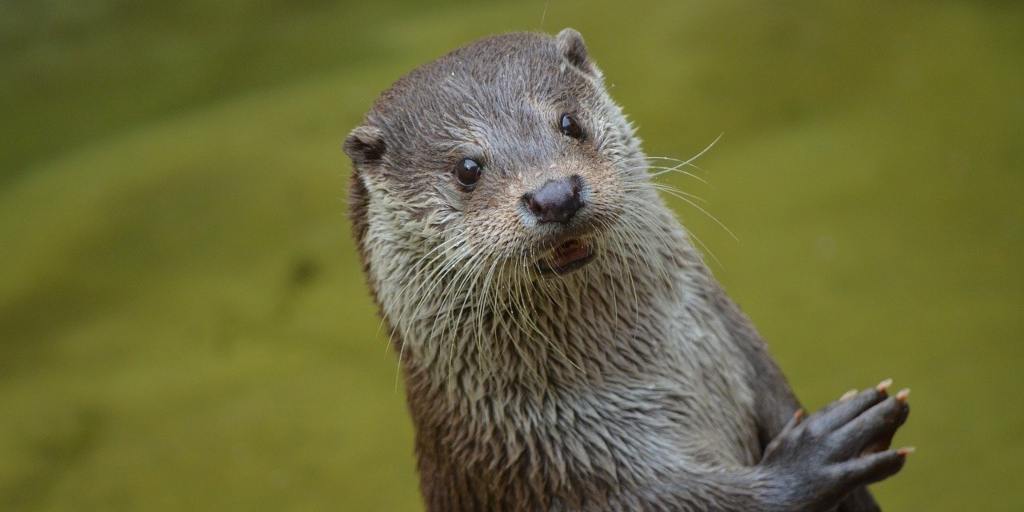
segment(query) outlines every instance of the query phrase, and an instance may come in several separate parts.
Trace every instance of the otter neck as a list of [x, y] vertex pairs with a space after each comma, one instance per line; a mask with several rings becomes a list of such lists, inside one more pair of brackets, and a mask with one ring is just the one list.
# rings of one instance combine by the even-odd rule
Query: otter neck
[[[542, 392], [547, 388], [581, 385], [611, 378], [629, 378], [649, 372], [648, 364], [656, 364], [672, 336], [686, 320], [679, 318], [680, 302], [696, 301], [688, 307], [702, 309], [699, 298], [710, 276], [682, 229], [678, 229], [665, 229], [660, 243], [631, 248], [615, 244], [605, 247], [596, 261], [570, 275], [504, 281], [497, 290], [458, 283], [459, 276], [433, 284], [435, 298], [423, 299], [418, 310], [404, 315], [407, 320], [395, 327], [403, 345], [399, 350], [401, 364], [407, 376], [416, 375], [425, 383], [454, 395], [485, 392], [510, 386]], [[442, 301], [446, 289], [465, 288], [467, 296]]]

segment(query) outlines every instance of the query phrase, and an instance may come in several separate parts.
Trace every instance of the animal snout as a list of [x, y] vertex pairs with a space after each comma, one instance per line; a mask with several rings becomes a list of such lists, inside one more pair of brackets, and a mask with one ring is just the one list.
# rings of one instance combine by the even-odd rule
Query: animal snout
[[532, 213], [539, 223], [568, 223], [578, 210], [583, 207], [584, 203], [580, 196], [583, 183], [582, 177], [576, 175], [568, 177], [548, 180], [540, 187], [534, 191], [524, 194], [522, 199], [528, 210]]

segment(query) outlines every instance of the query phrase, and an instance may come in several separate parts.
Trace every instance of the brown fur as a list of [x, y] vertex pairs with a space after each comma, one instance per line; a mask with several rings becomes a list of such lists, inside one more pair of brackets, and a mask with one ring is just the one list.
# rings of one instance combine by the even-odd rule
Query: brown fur
[[[826, 448], [786, 441], [844, 411], [814, 416], [811, 426], [785, 427], [799, 405], [754, 327], [716, 283], [684, 231], [650, 185], [646, 161], [632, 127], [609, 97], [578, 33], [568, 28], [555, 38], [537, 34], [510, 34], [481, 40], [409, 73], [384, 93], [344, 145], [355, 166], [350, 185], [350, 215], [365, 274], [399, 354], [414, 423], [422, 491], [428, 510], [825, 510], [839, 503], [842, 511], [877, 510], [863, 485], [899, 470], [890, 454], [880, 465], [848, 470], [841, 481], [824, 479]], [[584, 207], [563, 225], [540, 224], [522, 205], [520, 197], [551, 178], [571, 175], [581, 180]], [[551, 278], [538, 275], [533, 262], [566, 239], [579, 239], [598, 247], [595, 261], [572, 274]], [[477, 158], [486, 170], [472, 192], [457, 186], [450, 169], [461, 158]], [[577, 141], [558, 134], [556, 120], [561, 112], [574, 112], [589, 137]], [[904, 411], [882, 396], [866, 396], [861, 404], [880, 415]], [[839, 447], [861, 442], [848, 436]]]

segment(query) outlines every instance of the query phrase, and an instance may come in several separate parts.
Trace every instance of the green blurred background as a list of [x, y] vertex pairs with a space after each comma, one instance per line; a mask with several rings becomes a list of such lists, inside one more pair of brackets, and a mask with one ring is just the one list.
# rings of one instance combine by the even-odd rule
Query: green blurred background
[[420, 507], [404, 398], [359, 269], [344, 213], [348, 165], [339, 144], [381, 90], [406, 71], [478, 36], [512, 30], [580, 29], [616, 97], [636, 122], [650, 155], [689, 157], [724, 132], [722, 140], [700, 161], [710, 185], [665, 175], [665, 181], [708, 199], [709, 209], [738, 234], [738, 243], [696, 209], [669, 198], [685, 223], [716, 253], [712, 267], [763, 332], [799, 395], [814, 409], [854, 386], [867, 387], [888, 376], [913, 388], [914, 413], [896, 443], [919, 447], [901, 476], [874, 488], [887, 510], [1024, 510], [1019, 480], [1024, 471], [1024, 272], [1024, 6], [1018, 2], [595, 2], [403, 3], [2, 0], [0, 12], [0, 510], [416, 510]]

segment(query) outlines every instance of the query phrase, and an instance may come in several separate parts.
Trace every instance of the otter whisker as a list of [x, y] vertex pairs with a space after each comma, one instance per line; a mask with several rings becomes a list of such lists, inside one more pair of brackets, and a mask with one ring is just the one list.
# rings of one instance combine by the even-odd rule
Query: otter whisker
[[694, 239], [700, 247], [702, 251], [708, 254], [716, 263], [720, 268], [724, 268], [724, 265], [721, 261], [705, 242], [702, 241], [696, 234], [691, 231], [687, 231], [686, 234]]
[[491, 335], [493, 339], [499, 339], [497, 335], [499, 329], [503, 331], [506, 339], [512, 340], [515, 350], [519, 350], [512, 332], [509, 327], [508, 307], [510, 307], [511, 301], [509, 300], [510, 290], [509, 284], [506, 280], [505, 271], [512, 263], [508, 257], [503, 255], [495, 260], [500, 263], [498, 266], [498, 272], [494, 286], [491, 287], [491, 296], [488, 300], [491, 310], [492, 319], [491, 324]]
[[[440, 298], [436, 302], [438, 305], [433, 314], [434, 321], [421, 339], [421, 347], [425, 350], [423, 355], [430, 354], [435, 354], [444, 345], [443, 340], [437, 342], [431, 343], [432, 335], [436, 328], [438, 319], [440, 319], [444, 310], [450, 307], [445, 305], [446, 301], [444, 290], [442, 290]], [[437, 274], [437, 278], [429, 293], [425, 294], [419, 303], [421, 303], [428, 298], [434, 297], [433, 291], [437, 284], [446, 283], [445, 287], [450, 287], [457, 279], [447, 279], [447, 276], [460, 267], [458, 265], [444, 266], [442, 271], [433, 273]], [[417, 327], [414, 325], [410, 325], [409, 329], [416, 333]], [[408, 345], [408, 343], [402, 343], [402, 352]], [[437, 355], [432, 355], [428, 358], [432, 359]]]
[[[621, 242], [621, 239], [618, 234], [613, 231], [611, 231], [607, 241], [614, 248], [608, 252], [615, 257], [619, 262], [620, 269], [624, 269], [628, 268], [628, 264], [625, 259], [624, 253], [627, 252]], [[619, 279], [612, 278], [611, 284], [616, 292], [619, 290]], [[616, 318], [620, 318], [617, 311], [615, 312]], [[623, 292], [628, 291], [623, 288]]]
[[476, 332], [475, 334], [477, 350], [481, 360], [480, 364], [486, 368], [490, 367], [487, 356], [490, 354], [491, 348], [484, 338], [486, 332], [484, 323], [487, 312], [490, 311], [492, 315], [492, 325], [494, 311], [493, 302], [490, 300], [492, 291], [494, 287], [492, 280], [495, 276], [495, 270], [502, 261], [498, 258], [493, 258], [490, 266], [485, 276], [481, 292], [478, 296], [479, 301], [476, 311]]
[[[416, 279], [417, 276], [421, 276], [426, 272], [426, 268], [433, 265], [448, 249], [460, 246], [466, 241], [465, 237], [456, 237], [439, 245], [427, 253], [427, 255], [439, 250], [438, 255], [428, 261], [426, 257], [420, 259], [414, 267], [413, 277], [409, 278], [407, 283], [397, 296], [396, 301], [404, 296], [404, 292], [410, 284], [417, 283], [417, 286], [413, 301], [415, 306], [407, 309], [397, 308], [398, 313], [388, 337], [388, 346], [393, 345], [393, 336], [398, 329], [407, 322], [414, 320], [415, 315], [424, 300], [431, 295], [431, 292], [436, 284], [442, 281], [443, 277], [449, 271], [439, 272], [436, 268], [422, 279]], [[397, 390], [401, 365], [404, 359], [405, 351], [411, 340], [405, 340], [399, 352], [398, 363], [396, 367], [395, 382], [395, 389]], [[418, 301], [414, 298], [425, 284], [432, 284], [428, 292], [423, 294]], [[428, 277], [433, 275], [437, 279], [432, 279]]]
[[[451, 316], [449, 329], [451, 334], [450, 342], [449, 363], [451, 363], [458, 342], [470, 344], [474, 343], [473, 337], [475, 332], [472, 326], [472, 317], [475, 308], [478, 313], [481, 309], [480, 305], [466, 304], [472, 299], [478, 296], [475, 292], [481, 281], [480, 277], [482, 269], [487, 265], [487, 258], [480, 257], [478, 262], [466, 271], [472, 274], [452, 299], [460, 302], [458, 306], [451, 309], [459, 314]], [[479, 348], [479, 339], [475, 343]], [[464, 329], [460, 332], [460, 327]]]
[[623, 248], [620, 257], [623, 261], [623, 265], [624, 273], [627, 278], [634, 300], [634, 307], [635, 325], [639, 325], [640, 321], [639, 320], [640, 311], [639, 300], [636, 289], [635, 282], [626, 259], [629, 253]]
[[[432, 311], [428, 308], [422, 307], [428, 299], [434, 298], [436, 289], [441, 286], [442, 297], [446, 289], [455, 281], [447, 277], [454, 271], [457, 276], [459, 268], [466, 262], [468, 251], [463, 247], [459, 247], [460, 251], [445, 255], [448, 259], [440, 267], [434, 268], [432, 272], [426, 276], [417, 288], [418, 301], [410, 311], [421, 314], [414, 320], [422, 320], [426, 317], [436, 317], [436, 309]], [[421, 291], [424, 286], [428, 287], [421, 293]]]
[[682, 194], [674, 190], [670, 190], [665, 188], [660, 188], [658, 189], [683, 201], [693, 207], [713, 221], [735, 240], [739, 242], [739, 239], [732, 230], [729, 229], [724, 223], [693, 200]]
[[[432, 316], [435, 320], [424, 339], [429, 339], [433, 333], [437, 320], [441, 318], [441, 314], [442, 308], [446, 307], [444, 302], [445, 292], [456, 280], [455, 278], [449, 279], [449, 275], [454, 271], [458, 277], [459, 262], [462, 260], [454, 255], [450, 265], [445, 265], [431, 273], [427, 280], [423, 282], [430, 285], [428, 290], [420, 297], [411, 313], [421, 312], [426, 316]], [[428, 308], [421, 308], [427, 300], [435, 297], [435, 291], [438, 286], [442, 286], [440, 300], [436, 301], [437, 307], [432, 310]], [[408, 329], [416, 329], [415, 323], [410, 323]], [[410, 319], [420, 321], [428, 319], [424, 317]]]
[[[653, 169], [665, 170], [669, 169], [676, 170], [681, 170], [682, 167], [688, 167], [703, 173], [708, 173], [708, 171], [692, 162], [675, 158], [665, 157], [645, 157], [643, 158], [648, 161], [644, 162]], [[694, 176], [695, 178], [703, 181], [705, 179], [701, 176]], [[663, 160], [667, 161], [667, 166], [665, 162], [659, 162], [654, 160]]]
[[[520, 297], [525, 298], [524, 309], [524, 314], [520, 317], [526, 321], [526, 325], [544, 341], [546, 345], [553, 349], [556, 353], [560, 355], [566, 363], [582, 372], [582, 368], [575, 363], [568, 356], [554, 341], [550, 340], [545, 332], [534, 322], [530, 316], [525, 313], [533, 310], [533, 294], [520, 292]], [[535, 260], [536, 256], [531, 250], [530, 259], [531, 264]], [[528, 269], [525, 258], [523, 268]]]
[[657, 190], [664, 191], [671, 194], [676, 194], [683, 195], [696, 201], [706, 205], [708, 201], [696, 195], [679, 189], [663, 183], [652, 182], [647, 185]]
[[[508, 322], [510, 319], [505, 317], [505, 306], [510, 303], [510, 300], [504, 300], [510, 298], [511, 290], [509, 283], [505, 281], [505, 269], [512, 264], [512, 260], [507, 257], [502, 257], [498, 272], [498, 276], [496, 280], [496, 286], [493, 287], [493, 299], [489, 302], [492, 306], [493, 324], [492, 330], [496, 330], [499, 326], [504, 330], [507, 337], [511, 338], [512, 335], [508, 327]], [[503, 291], [508, 295], [502, 295]]]
[[[618, 299], [618, 289], [613, 279], [609, 286], [612, 290], [611, 297], [613, 312], [612, 311], [613, 318], [619, 318]], [[608, 221], [602, 219], [598, 221], [598, 223], [604, 231], [610, 234], [609, 236], [612, 237], [618, 236], [611, 227]], [[605, 249], [605, 252], [609, 254], [611, 253], [610, 249]]]
[[[453, 312], [461, 310], [462, 306], [456, 307], [455, 301], [465, 296], [463, 288], [474, 283], [478, 268], [486, 262], [481, 252], [477, 251], [468, 256], [463, 264], [458, 266], [455, 276], [442, 291], [442, 298], [437, 309], [439, 314], [435, 317], [435, 325], [437, 320], [443, 319], [442, 329], [444, 329]], [[431, 335], [443, 336], [444, 331], [439, 332], [432, 330]]]
[[[465, 242], [465, 237], [457, 237], [441, 243], [417, 260], [403, 278], [406, 284], [404, 285], [389, 303], [389, 306], [397, 303], [401, 305], [405, 298], [405, 294], [411, 285], [416, 284], [417, 288], [413, 295], [416, 296], [424, 284], [432, 282], [428, 279], [420, 279], [421, 275], [440, 258], [445, 257], [444, 251]], [[391, 339], [398, 324], [403, 321], [404, 311], [399, 311], [399, 317], [395, 323], [389, 336], [388, 346], [391, 346]], [[385, 320], [382, 316], [378, 331], [378, 333]], [[441, 251], [431, 259], [430, 255], [437, 251]], [[410, 312], [416, 310], [413, 307]]]
[[[453, 254], [449, 254], [450, 250], [458, 248], [466, 242], [466, 237], [462, 236], [451, 239], [440, 244], [425, 255], [414, 264], [412, 274], [403, 276], [406, 283], [392, 301], [401, 305], [405, 297], [405, 293], [412, 284], [417, 286], [413, 292], [413, 296], [426, 296], [430, 293], [421, 294], [423, 287], [435, 284], [439, 276], [445, 272], [445, 264], [440, 267], [435, 266], [438, 260], [445, 258], [445, 263], [454, 265], [456, 260]], [[418, 310], [418, 305], [409, 309], [414, 312]], [[428, 256], [436, 251], [439, 252], [432, 257]], [[426, 271], [430, 274], [423, 275]]]
[[[724, 132], [718, 135], [714, 140], [703, 149], [693, 156], [686, 160], [680, 163], [679, 166], [683, 166], [691, 164], [697, 160], [715, 146], [717, 142], [721, 139], [724, 134]], [[659, 173], [655, 173], [656, 176]]]
[[707, 172], [706, 170], [698, 166], [694, 163], [692, 161], [684, 160], [672, 157], [662, 156], [644, 156], [643, 159], [648, 161], [648, 163], [657, 163], [655, 162], [650, 162], [660, 160], [668, 161], [670, 164], [677, 163], [685, 164], [686, 167], [690, 167], [701, 171], [702, 172]]
[[[446, 380], [451, 385], [454, 374], [453, 369], [454, 357], [458, 333], [457, 319], [452, 316], [457, 312], [461, 315], [465, 310], [465, 303], [468, 298], [467, 288], [471, 289], [475, 282], [474, 276], [478, 273], [479, 268], [485, 261], [478, 252], [467, 261], [466, 265], [460, 268], [460, 273], [456, 275], [452, 282], [443, 294], [441, 302], [440, 311], [430, 332], [430, 338], [435, 338], [435, 333], [441, 347], [447, 344], [449, 352], [447, 362], [448, 376]], [[456, 307], [456, 302], [461, 299], [462, 303]], [[435, 330], [439, 324], [441, 331]]]
[[[694, 179], [706, 185], [710, 185], [710, 182], [706, 179], [698, 175], [682, 169], [678, 166], [661, 166], [645, 165], [629, 170], [632, 171], [643, 170], [647, 171], [654, 170], [658, 172], [649, 172], [646, 177], [653, 179], [668, 173], [680, 174]], [[702, 169], [698, 168], [696, 169], [706, 172]], [[691, 166], [693, 164], [687, 164]]]
[[[514, 319], [514, 325], [519, 332], [527, 335], [528, 333], [524, 326], [524, 319], [527, 318], [527, 311], [523, 297], [522, 286], [523, 276], [528, 270], [526, 263], [527, 254], [521, 254], [514, 260], [518, 271], [514, 274], [510, 289], [510, 303], [514, 309], [513, 317]], [[520, 336], [514, 334], [511, 338], [513, 345], [523, 362], [522, 366], [532, 372], [538, 372], [534, 360], [519, 343]]]
[[[657, 245], [640, 239], [641, 234], [646, 235], [651, 231], [648, 227], [648, 220], [640, 218], [633, 210], [622, 210], [617, 212], [615, 223], [625, 229], [619, 229], [615, 227], [607, 227], [608, 232], [617, 237], [631, 239], [636, 251], [642, 251], [647, 257], [637, 259], [643, 260], [649, 270], [654, 273], [653, 262], [662, 260], [657, 255], [657, 247], [671, 247], [671, 242], [666, 235], [657, 229], [653, 234], [658, 241]], [[668, 282], [672, 282], [663, 265], [659, 265], [658, 270], [662, 277]], [[624, 191], [628, 193], [639, 188], [630, 184], [624, 186]]]
[[657, 272], [654, 267], [654, 261], [661, 261], [656, 255], [657, 253], [656, 248], [650, 247], [655, 244], [645, 243], [635, 233], [648, 231], [638, 222], [634, 221], [630, 216], [624, 215], [620, 219], [621, 224], [627, 229], [614, 231], [616, 239], [619, 240], [625, 252], [629, 253], [628, 247], [632, 247], [637, 252], [643, 252], [644, 257], [637, 257], [636, 259], [643, 261], [651, 273], [659, 272], [666, 281], [671, 282], [668, 274], [663, 265], [658, 265]]
[[[691, 163], [679, 164], [672, 166], [667, 166], [655, 165], [649, 162], [634, 163], [620, 162], [622, 173], [628, 175], [637, 171], [643, 171], [643, 177], [651, 181], [656, 177], [663, 174], [672, 173], [680, 174], [694, 179], [705, 185], [712, 185], [709, 181], [703, 177], [683, 169], [682, 167], [690, 167], [707, 174], [706, 170]], [[649, 172], [653, 170], [659, 172]]]

